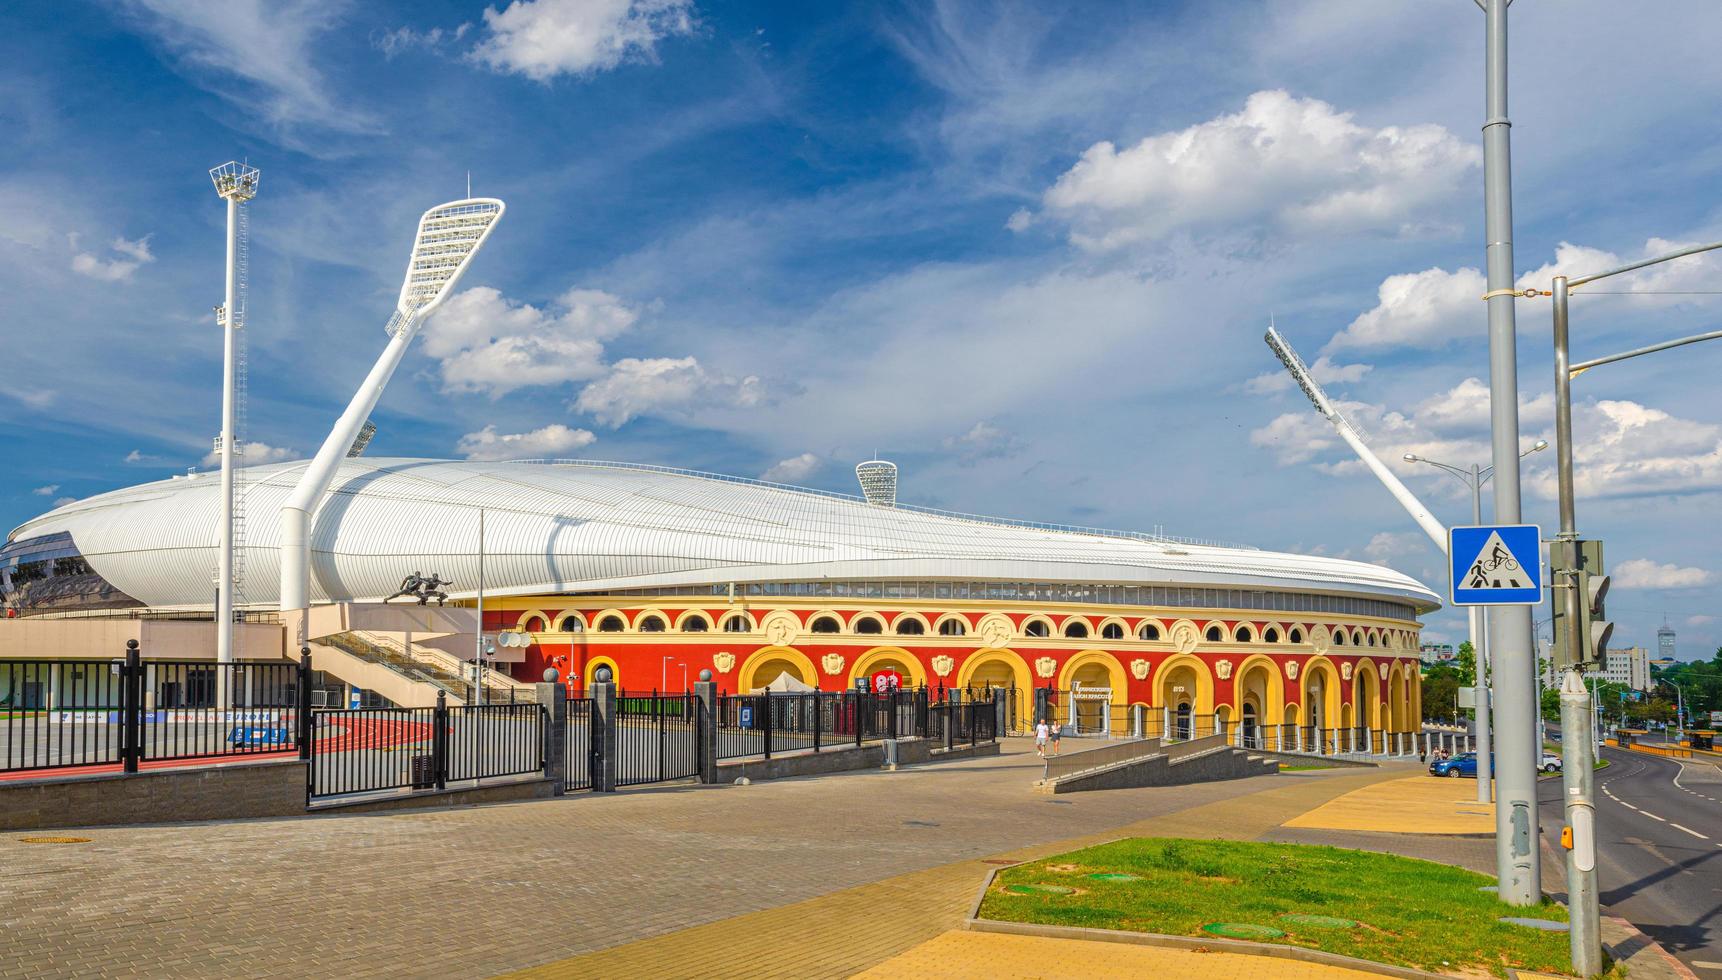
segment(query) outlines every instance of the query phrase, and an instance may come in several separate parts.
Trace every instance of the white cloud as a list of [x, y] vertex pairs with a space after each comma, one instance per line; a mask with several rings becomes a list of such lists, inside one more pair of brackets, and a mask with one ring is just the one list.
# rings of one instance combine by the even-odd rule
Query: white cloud
[[469, 23], [464, 23], [449, 31], [439, 27], [421, 31], [405, 26], [383, 34], [374, 40], [375, 46], [382, 51], [386, 59], [391, 59], [404, 52], [415, 48], [436, 49], [447, 43], [458, 43], [473, 26]]
[[1008, 230], [1019, 233], [1027, 230], [1033, 224], [1033, 214], [1028, 208], [1020, 208], [1011, 214], [1007, 221], [1005, 226]]
[[1686, 617], [1684, 624], [1691, 627], [1701, 627], [1709, 625], [1715, 621], [1716, 617], [1710, 615], [1697, 614]]
[[154, 460], [158, 457], [142, 455], [141, 450], [134, 449], [124, 457], [123, 462], [128, 463], [137, 463]]
[[[102, 258], [91, 252], [78, 252], [72, 257], [71, 266], [73, 271], [91, 278], [106, 281], [130, 281], [140, 266], [155, 261], [148, 244], [149, 236], [133, 241], [118, 236], [110, 245], [112, 251], [119, 253], [119, 257]], [[72, 248], [76, 248], [76, 236], [72, 236]]]
[[1376, 532], [1364, 548], [1364, 554], [1369, 561], [1384, 566], [1391, 566], [1394, 558], [1425, 556], [1430, 546], [1429, 540], [1425, 535], [1414, 532]]
[[[350, 132], [365, 132], [376, 128], [370, 116], [336, 103], [312, 56], [320, 47], [320, 36], [336, 27], [349, 4], [346, 0], [124, 0], [125, 6], [139, 15], [140, 22], [177, 56], [182, 69], [209, 90], [282, 126], [307, 125]], [[233, 86], [229, 75], [243, 80], [249, 85]]]
[[51, 484], [36, 488], [31, 491], [34, 495], [43, 496], [51, 496], [57, 492], [59, 488], [59, 484]]
[[67, 496], [56, 498], [53, 502], [53, 506], [57, 508], [76, 502], [77, 498]]
[[439, 359], [444, 391], [484, 393], [495, 400], [517, 389], [593, 379], [604, 373], [604, 342], [631, 328], [640, 314], [606, 291], [571, 288], [555, 300], [559, 313], [513, 302], [491, 287], [478, 287], [455, 294], [425, 329], [424, 350]]
[[586, 75], [615, 68], [626, 60], [653, 61], [657, 43], [664, 38], [691, 33], [695, 25], [692, 0], [515, 0], [504, 9], [486, 8], [482, 17], [489, 33], [472, 52], [472, 58], [498, 71], [522, 74], [542, 83], [563, 74]]
[[614, 363], [606, 376], [583, 389], [573, 405], [576, 410], [591, 414], [606, 426], [618, 427], [640, 415], [679, 414], [708, 403], [750, 408], [763, 400], [764, 390], [759, 378], [751, 376], [737, 380], [712, 376], [691, 356], [681, 358], [625, 358]]
[[1452, 273], [1437, 267], [1415, 273], [1387, 276], [1378, 289], [1378, 305], [1358, 316], [1323, 348], [1328, 352], [1345, 348], [1436, 347], [1468, 336], [1474, 338], [1486, 335], [1486, 307], [1480, 298], [1486, 290], [1485, 278], [1476, 268], [1462, 268]]
[[[1579, 290], [1633, 291], [1646, 293], [1631, 301], [1652, 306], [1692, 301], [1692, 296], [1679, 294], [1690, 291], [1714, 291], [1722, 274], [1722, 264], [1713, 253], [1704, 253], [1616, 276]], [[1576, 276], [1600, 272], [1631, 262], [1666, 254], [1699, 243], [1650, 238], [1636, 254], [1624, 255], [1591, 247], [1562, 242], [1557, 248], [1553, 261], [1519, 277], [1518, 285], [1547, 290], [1554, 275]]]
[[[1319, 384], [1323, 385], [1359, 382], [1372, 369], [1372, 365], [1360, 363], [1342, 365], [1326, 355], [1322, 355], [1314, 362], [1308, 365], [1309, 372]], [[1244, 391], [1253, 394], [1271, 394], [1292, 389], [1295, 384], [1290, 374], [1282, 369], [1257, 375], [1244, 383]]]
[[778, 461], [761, 475], [760, 479], [769, 482], [792, 484], [799, 484], [805, 481], [822, 466], [822, 459], [810, 452], [805, 452], [799, 455]]
[[514, 434], [498, 434], [494, 425], [487, 425], [482, 430], [461, 436], [456, 450], [470, 460], [499, 460], [556, 457], [584, 448], [596, 441], [596, 436], [586, 429], [573, 429], [561, 424], [551, 424], [532, 431]]
[[[1599, 400], [1574, 405], [1574, 487], [1578, 498], [1621, 497], [1710, 492], [1722, 487], [1722, 426], [1677, 418], [1657, 409], [1626, 400]], [[1531, 487], [1551, 500], [1557, 492], [1554, 471], [1546, 467], [1532, 475]]]
[[1011, 433], [987, 420], [981, 420], [964, 433], [943, 439], [941, 445], [947, 450], [956, 453], [961, 463], [971, 465], [982, 459], [1004, 457], [1019, 451], [1019, 446]]
[[[291, 448], [271, 446], [262, 442], [248, 441], [243, 444], [236, 464], [242, 466], [253, 466], [299, 458], [297, 452]], [[206, 467], [219, 466], [221, 459], [220, 455], [213, 451], [202, 458], [201, 465]], [[135, 451], [126, 458], [127, 463], [153, 458], [140, 456], [138, 460], [132, 460]]]
[[1709, 585], [1714, 579], [1714, 574], [1707, 570], [1695, 567], [1681, 567], [1671, 563], [1663, 564], [1647, 559], [1630, 559], [1617, 564], [1609, 571], [1613, 587], [1629, 589], [1688, 589]]
[[1449, 195], [1480, 161], [1480, 151], [1437, 124], [1368, 129], [1324, 101], [1297, 98], [1284, 91], [1261, 91], [1250, 96], [1242, 110], [1176, 131], [1152, 135], [1122, 150], [1106, 140], [1095, 144], [1043, 196], [1046, 211], [1070, 222], [1072, 242], [1091, 250], [1107, 250], [1158, 237], [1177, 229], [1263, 221], [1287, 228], [1405, 231], [1419, 212]]

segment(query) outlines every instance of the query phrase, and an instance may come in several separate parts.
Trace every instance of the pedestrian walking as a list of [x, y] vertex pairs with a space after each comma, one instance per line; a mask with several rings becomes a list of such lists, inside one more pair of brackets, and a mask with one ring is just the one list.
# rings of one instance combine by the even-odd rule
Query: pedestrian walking
[[1036, 749], [1038, 755], [1044, 758], [1048, 741], [1050, 736], [1050, 727], [1043, 717], [1037, 724], [1035, 729]]
[[1061, 725], [1053, 722], [1050, 727], [1049, 743], [1053, 757], [1058, 757], [1060, 749]]

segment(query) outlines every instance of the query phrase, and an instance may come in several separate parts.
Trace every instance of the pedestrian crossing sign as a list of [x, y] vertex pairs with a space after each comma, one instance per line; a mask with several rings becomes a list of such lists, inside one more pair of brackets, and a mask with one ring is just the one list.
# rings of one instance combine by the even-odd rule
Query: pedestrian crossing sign
[[1538, 605], [1543, 599], [1540, 528], [1536, 525], [1455, 526], [1449, 529], [1450, 601], [1455, 606], [1488, 605]]

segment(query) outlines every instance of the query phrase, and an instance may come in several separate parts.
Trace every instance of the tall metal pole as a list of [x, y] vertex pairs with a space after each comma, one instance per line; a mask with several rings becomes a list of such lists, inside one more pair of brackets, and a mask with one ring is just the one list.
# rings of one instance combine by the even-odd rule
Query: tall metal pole
[[[1516, 340], [1513, 285], [1514, 274], [1507, 77], [1507, 0], [1486, 0], [1486, 121], [1484, 127], [1485, 223], [1495, 521], [1510, 524], [1521, 520]], [[1499, 898], [1512, 905], [1529, 906], [1541, 899], [1535, 764], [1529, 720], [1534, 709], [1532, 619], [1528, 606], [1504, 606], [1489, 616], [1488, 643], [1493, 662], [1498, 722], [1495, 726], [1496, 786], [1496, 843]]]
[[1588, 977], [1602, 972], [1599, 896], [1595, 871], [1594, 798], [1594, 740], [1590, 737], [1593, 695], [1586, 689], [1580, 665], [1584, 661], [1586, 638], [1581, 634], [1579, 608], [1589, 597], [1579, 595], [1574, 570], [1577, 559], [1569, 356], [1569, 283], [1566, 276], [1554, 277], [1551, 293], [1555, 371], [1557, 474], [1560, 528], [1557, 534], [1557, 553], [1564, 556], [1565, 574], [1556, 576], [1553, 599], [1566, 622], [1564, 658], [1569, 666], [1562, 683], [1563, 777], [1565, 820], [1571, 831], [1571, 846], [1565, 854], [1569, 912], [1569, 945], [1574, 973]]
[[[1492, 781], [1491, 704], [1488, 669], [1485, 616], [1482, 607], [1471, 607], [1469, 611], [1471, 636], [1474, 658], [1474, 680], [1476, 696], [1477, 762], [1477, 802], [1486, 804], [1492, 801]], [[1470, 472], [1470, 480], [1473, 498], [1473, 525], [1480, 525], [1482, 520], [1481, 498], [1482, 486], [1481, 468], [1473, 463]]]
[[475, 633], [474, 680], [474, 702], [482, 702], [483, 680], [483, 667], [485, 631], [484, 626], [484, 599], [485, 577], [484, 559], [485, 547], [485, 511], [480, 507], [479, 512], [478, 541], [478, 572], [477, 621]]
[[236, 297], [236, 273], [239, 200], [234, 195], [226, 198], [227, 220], [225, 280], [222, 322], [224, 339], [220, 475], [222, 507], [218, 561], [218, 578], [216, 621], [217, 662], [225, 665], [233, 661], [234, 528], [235, 396], [235, 332], [237, 328]]

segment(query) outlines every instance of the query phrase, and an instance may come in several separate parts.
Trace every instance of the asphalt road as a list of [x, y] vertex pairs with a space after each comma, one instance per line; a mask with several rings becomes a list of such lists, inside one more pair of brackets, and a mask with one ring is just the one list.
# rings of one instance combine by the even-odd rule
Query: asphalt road
[[[1644, 930], [1703, 978], [1722, 978], [1722, 770], [1708, 763], [1674, 760], [1606, 747], [1600, 751], [1611, 765], [1596, 774], [1599, 887], [1605, 912], [1621, 916]], [[1558, 851], [1563, 822], [1560, 779], [1539, 782], [1543, 827]]]

